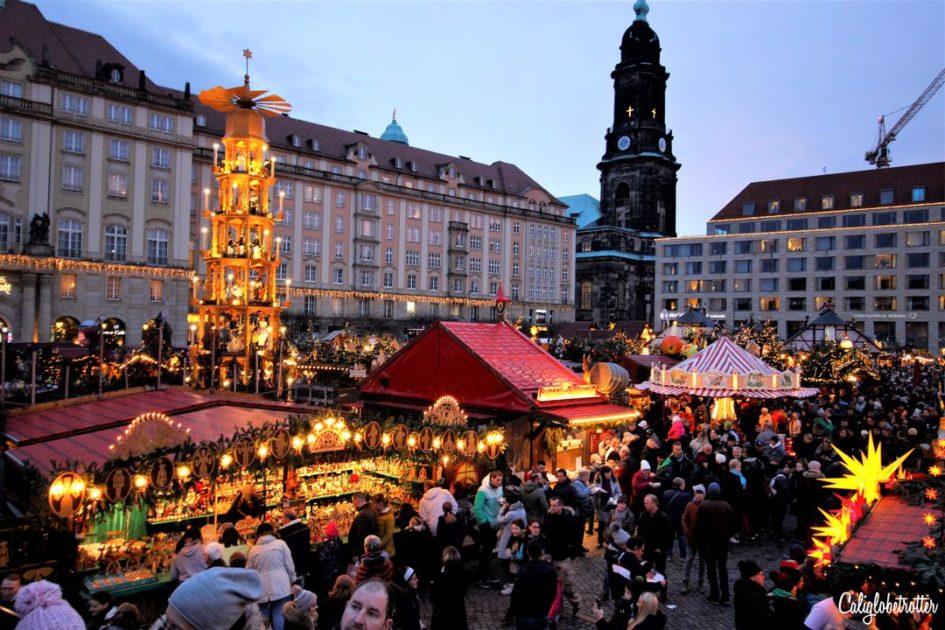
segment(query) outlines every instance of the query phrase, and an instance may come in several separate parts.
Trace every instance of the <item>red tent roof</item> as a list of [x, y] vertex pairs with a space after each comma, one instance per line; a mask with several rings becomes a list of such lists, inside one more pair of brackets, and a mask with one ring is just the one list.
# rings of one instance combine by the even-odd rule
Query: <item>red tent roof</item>
[[[52, 473], [51, 460], [74, 460], [86, 464], [96, 463], [100, 465], [112, 457], [108, 448], [124, 430], [124, 425], [32, 444], [8, 451], [7, 455], [20, 464], [31, 463], [47, 476]], [[293, 410], [246, 408], [229, 405], [220, 405], [174, 416], [175, 421], [180, 422], [184, 429], [190, 429], [190, 436], [194, 442], [211, 441], [223, 436], [232, 436], [236, 428], [263, 424], [268, 421], [284, 419]]]
[[746, 374], [752, 372], [770, 375], [776, 372], [772, 367], [739, 346], [733, 341], [727, 337], [722, 337], [690, 358], [676, 365], [673, 369], [696, 373], [715, 372]]
[[[582, 385], [582, 379], [516, 329], [505, 323], [438, 322], [366, 378], [359, 388], [362, 394], [427, 401], [433, 401], [444, 395], [452, 395], [464, 406], [526, 413], [542, 406], [533, 398], [539, 388], [549, 386]], [[580, 402], [586, 404], [601, 400], [592, 398]]]

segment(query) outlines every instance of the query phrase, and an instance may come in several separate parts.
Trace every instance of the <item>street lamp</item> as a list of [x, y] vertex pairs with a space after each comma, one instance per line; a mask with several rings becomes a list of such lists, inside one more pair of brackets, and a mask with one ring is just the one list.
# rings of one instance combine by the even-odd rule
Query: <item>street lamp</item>
[[163, 335], [165, 322], [164, 317], [162, 312], [160, 312], [155, 320], [158, 327], [158, 336], [157, 367], [157, 388], [159, 391], [161, 387], [162, 365]]

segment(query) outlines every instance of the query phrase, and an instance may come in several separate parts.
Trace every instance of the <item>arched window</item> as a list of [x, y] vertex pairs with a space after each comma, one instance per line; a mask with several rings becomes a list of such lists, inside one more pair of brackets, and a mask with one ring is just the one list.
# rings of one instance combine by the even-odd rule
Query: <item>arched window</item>
[[582, 281], [580, 285], [580, 309], [585, 310], [590, 310], [592, 307], [592, 283], [589, 281]]
[[72, 317], [64, 316], [57, 319], [53, 324], [51, 332], [52, 341], [57, 342], [62, 342], [71, 343], [77, 340], [79, 332], [79, 321]]
[[79, 221], [72, 219], [60, 221], [58, 229], [58, 256], [65, 258], [81, 258], [82, 254], [82, 236], [83, 230], [82, 225]]
[[104, 320], [102, 324], [102, 331], [104, 336], [105, 348], [112, 349], [125, 344], [125, 337], [127, 330], [125, 322], [120, 319], [112, 317]]
[[147, 263], [153, 265], [168, 265], [168, 252], [169, 234], [167, 230], [156, 228], [147, 230]]
[[120, 225], [111, 224], [106, 226], [105, 231], [105, 235], [104, 260], [111, 262], [124, 262], [127, 257], [127, 231], [125, 227]]

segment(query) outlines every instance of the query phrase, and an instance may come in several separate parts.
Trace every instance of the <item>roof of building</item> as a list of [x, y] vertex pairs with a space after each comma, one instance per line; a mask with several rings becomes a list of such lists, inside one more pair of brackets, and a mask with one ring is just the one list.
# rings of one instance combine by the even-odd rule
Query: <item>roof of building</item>
[[[824, 195], [833, 195], [833, 211], [856, 209], [851, 206], [851, 194], [863, 193], [862, 207], [875, 208], [880, 206], [880, 191], [893, 190], [893, 204], [912, 203], [912, 189], [919, 186], [925, 186], [925, 203], [937, 203], [945, 201], [945, 162], [932, 163], [887, 168], [755, 182], [750, 183], [720, 210], [710, 221], [755, 218], [776, 218], [782, 215], [791, 215], [824, 211], [820, 202]], [[794, 211], [795, 199], [806, 199], [806, 211]], [[780, 206], [778, 213], [769, 213], [767, 203], [771, 201], [778, 201]], [[745, 215], [743, 211], [746, 203], [754, 203], [753, 215]]]
[[[32, 57], [32, 61], [37, 67], [45, 60], [49, 67], [73, 74], [93, 79], [101, 79], [98, 75], [99, 65], [116, 64], [123, 67], [121, 86], [138, 89], [140, 69], [100, 35], [46, 20], [36, 5], [18, 0], [8, 0], [0, 4], [0, 53], [10, 52], [18, 44]], [[146, 85], [149, 92], [168, 94], [167, 90], [146, 79]]]
[[400, 144], [409, 145], [408, 139], [401, 126], [396, 121], [396, 109], [393, 114], [391, 123], [387, 127], [380, 137], [381, 140], [400, 143]]
[[655, 261], [655, 254], [643, 254], [628, 252], [623, 252], [615, 250], [599, 250], [601, 251], [582, 252], [580, 251], [575, 254], [576, 259], [584, 260], [588, 259], [614, 257], [637, 261]]
[[[350, 132], [292, 118], [280, 116], [266, 121], [271, 146], [284, 150], [342, 161], [346, 159], [349, 148], [359, 142], [364, 143], [376, 162], [377, 168], [436, 180], [441, 178], [441, 167], [453, 164], [465, 188], [479, 189], [485, 194], [524, 196], [531, 191], [538, 190], [545, 194], [550, 205], [561, 206], [555, 197], [513, 163], [498, 161], [488, 164], [479, 163], [467, 158], [442, 154], [409, 146], [402, 128], [398, 137], [388, 139], [374, 138], [359, 132]], [[100, 65], [112, 63], [124, 67], [120, 86], [138, 89], [140, 69], [123, 55], [102, 36], [52, 22], [46, 19], [35, 5], [17, 0], [8, 0], [0, 5], [0, 52], [7, 52], [19, 44], [37, 66], [45, 58], [51, 68], [92, 79], [104, 79], [98, 72]], [[207, 125], [196, 130], [223, 136], [226, 116], [193, 100], [195, 112], [206, 116]], [[146, 78], [147, 91], [180, 99], [183, 92], [158, 85]], [[293, 146], [291, 140], [294, 134], [304, 141], [301, 147]], [[316, 152], [307, 140], [317, 140], [321, 146]]]
[[576, 219], [578, 229], [587, 227], [595, 223], [601, 218], [600, 205], [600, 201], [589, 194], [577, 194], [558, 198], [559, 201], [568, 207], [568, 213]]

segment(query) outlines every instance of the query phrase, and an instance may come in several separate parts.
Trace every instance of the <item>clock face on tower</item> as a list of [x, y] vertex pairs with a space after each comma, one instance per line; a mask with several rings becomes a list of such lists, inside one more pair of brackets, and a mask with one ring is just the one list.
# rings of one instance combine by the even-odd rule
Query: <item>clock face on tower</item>
[[630, 146], [631, 142], [629, 136], [621, 136], [617, 142], [617, 146], [620, 151], [626, 151]]
[[661, 152], [665, 152], [667, 148], [666, 138], [661, 137], [659, 140], [658, 145], [659, 149]]

